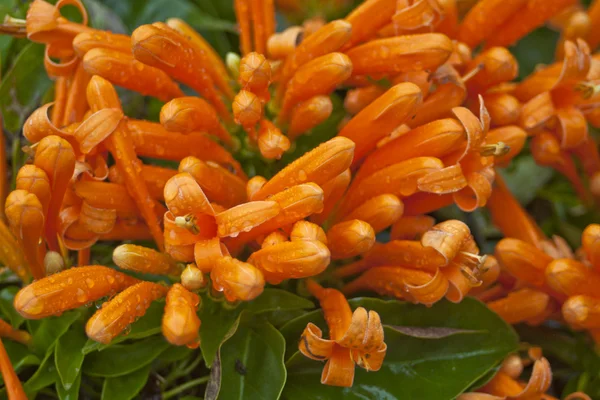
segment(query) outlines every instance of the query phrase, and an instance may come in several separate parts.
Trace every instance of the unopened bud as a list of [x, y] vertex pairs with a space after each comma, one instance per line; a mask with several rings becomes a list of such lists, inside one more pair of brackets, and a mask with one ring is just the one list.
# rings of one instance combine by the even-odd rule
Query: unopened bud
[[191, 291], [195, 291], [205, 287], [207, 282], [200, 269], [197, 268], [195, 264], [188, 264], [181, 274], [181, 284], [187, 289]]

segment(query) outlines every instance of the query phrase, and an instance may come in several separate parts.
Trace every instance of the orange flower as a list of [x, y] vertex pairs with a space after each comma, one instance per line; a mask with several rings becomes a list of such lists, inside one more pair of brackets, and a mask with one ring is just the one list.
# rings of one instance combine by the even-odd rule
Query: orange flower
[[325, 319], [329, 328], [330, 340], [323, 339], [321, 329], [310, 322], [305, 329], [300, 340], [299, 348], [303, 355], [314, 360], [322, 361], [327, 360], [321, 378], [321, 383], [334, 386], [352, 387], [354, 377], [354, 363], [369, 371], [376, 371], [380, 369], [386, 353], [387, 346], [384, 342], [384, 334], [379, 315], [373, 311], [368, 311], [361, 307], [352, 312], [348, 303], [342, 293], [334, 289], [325, 289], [310, 279], [307, 286], [312, 295], [318, 299], [324, 312]]

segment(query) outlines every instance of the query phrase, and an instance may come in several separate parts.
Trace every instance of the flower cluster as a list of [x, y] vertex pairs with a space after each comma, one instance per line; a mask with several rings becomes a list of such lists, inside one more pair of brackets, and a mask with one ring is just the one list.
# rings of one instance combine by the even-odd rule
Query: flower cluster
[[[225, 63], [205, 39], [179, 18], [140, 26], [130, 36], [89, 28], [86, 10], [78, 0], [60, 0], [55, 4], [33, 0], [25, 21], [11, 19], [0, 28], [45, 45], [45, 68], [55, 82], [54, 101], [35, 110], [22, 127], [30, 160], [16, 175], [16, 189], [7, 196], [5, 210], [8, 227], [0, 222], [0, 259], [28, 284], [15, 296], [15, 309], [26, 318], [39, 319], [108, 298], [86, 324], [89, 338], [108, 344], [146, 311], [152, 301], [165, 297], [162, 333], [173, 345], [199, 346], [201, 289], [232, 304], [257, 298], [266, 286], [306, 278], [305, 287], [321, 304], [329, 329], [328, 340], [316, 325], [308, 324], [299, 342], [300, 352], [311, 359], [325, 361], [322, 384], [352, 386], [355, 363], [367, 370], [379, 370], [387, 350], [379, 314], [359, 307], [353, 313], [344, 296], [369, 291], [429, 306], [444, 298], [454, 303], [474, 294], [510, 323], [538, 323], [556, 315], [561, 303], [563, 319], [576, 329], [585, 328], [600, 338], [599, 256], [595, 254], [600, 227], [591, 224], [584, 234], [580, 262], [560, 239], [549, 242], [508, 191], [495, 170], [506, 165], [524, 148], [528, 135], [534, 160], [565, 175], [586, 203], [600, 196], [600, 156], [587, 124], [600, 125], [600, 60], [589, 51], [600, 43], [600, 0], [587, 12], [569, 0], [480, 0], [460, 18], [456, 0], [366, 0], [343, 19], [327, 22], [315, 19], [276, 33], [273, 1], [235, 0], [242, 54], [229, 54]], [[331, 117], [334, 107], [330, 94], [343, 88], [345, 118], [331, 138], [269, 176], [247, 176], [236, 156], [241, 147], [266, 161], [280, 159], [298, 139]], [[556, 64], [540, 69], [517, 85], [518, 63], [507, 47], [548, 21], [562, 33]], [[505, 237], [492, 257], [481, 254], [467, 224], [457, 220], [437, 222], [427, 214], [452, 203], [467, 213], [486, 206]], [[491, 397], [467, 393], [460, 398], [541, 398], [551, 379], [549, 362], [538, 356], [528, 386], [517, 381], [520, 372], [500, 372], [484, 389]], [[137, 120], [125, 115], [116, 86], [161, 100], [160, 122]], [[126, 243], [115, 247], [112, 259], [119, 269], [90, 264], [90, 248], [99, 241], [153, 240], [155, 248]], [[142, 280], [128, 275], [128, 271], [166, 276], [171, 285]], [[63, 6], [76, 6], [84, 21], [75, 23], [60, 15]], [[158, 166], [151, 159], [177, 162], [177, 169]], [[391, 241], [377, 242], [377, 234], [389, 228]], [[67, 268], [70, 251], [77, 251], [77, 267]], [[582, 164], [586, 179], [580, 178], [573, 158]], [[27, 339], [8, 328], [0, 335]], [[321, 287], [325, 281], [342, 290]]]

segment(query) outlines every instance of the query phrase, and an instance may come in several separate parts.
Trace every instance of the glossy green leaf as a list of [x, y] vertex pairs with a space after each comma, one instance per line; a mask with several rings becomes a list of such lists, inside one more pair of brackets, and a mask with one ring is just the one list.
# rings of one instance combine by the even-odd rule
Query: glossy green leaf
[[44, 360], [36, 371], [23, 386], [25, 391], [29, 394], [36, 392], [59, 381], [59, 380], [54, 361], [54, 356], [52, 352], [48, 352]]
[[83, 0], [83, 2], [90, 18], [90, 25], [97, 29], [108, 30], [117, 33], [127, 33], [127, 28], [119, 16], [109, 7], [97, 0]]
[[78, 311], [69, 311], [58, 317], [51, 317], [40, 320], [28, 320], [29, 330], [33, 338], [33, 350], [37, 355], [42, 355], [54, 349], [54, 345], [57, 341], [82, 314]]
[[92, 376], [109, 377], [115, 377], [125, 375], [137, 370], [149, 364], [170, 346], [162, 336], [155, 336], [146, 339], [134, 342], [130, 344], [121, 344], [113, 345], [102, 351], [94, 352], [87, 355], [84, 362], [83, 367], [84, 372]]
[[145, 366], [127, 374], [116, 377], [112, 377], [105, 379], [102, 390], [102, 395], [101, 400], [128, 400], [134, 398], [144, 387], [149, 377], [151, 364]]
[[303, 298], [283, 290], [270, 288], [265, 290], [258, 298], [248, 303], [243, 303], [232, 309], [227, 307], [225, 303], [221, 302], [216, 302], [204, 295], [202, 299], [203, 303], [199, 315], [203, 325], [211, 329], [200, 329], [201, 343], [200, 345], [206, 365], [211, 365], [216, 355], [219, 348], [226, 338], [233, 334], [237, 328], [238, 318], [240, 314], [243, 310], [247, 310], [253, 313], [258, 314], [273, 311], [306, 309], [315, 307], [313, 303]]
[[10, 70], [6, 71], [0, 84], [0, 110], [2, 113], [6, 130], [14, 134], [19, 132], [25, 120], [29, 115], [38, 105], [42, 97], [51, 85], [51, 81], [46, 74], [43, 65], [44, 46], [40, 44], [32, 43], [26, 46], [17, 57]]
[[284, 399], [363, 399], [368, 398], [395, 399], [453, 399], [485, 375], [510, 353], [517, 349], [518, 340], [512, 328], [477, 300], [466, 298], [459, 305], [443, 301], [430, 308], [397, 301], [387, 301], [365, 298], [350, 300], [352, 308], [360, 306], [377, 311], [385, 324], [409, 327], [430, 327], [477, 331], [466, 334], [457, 334], [436, 339], [407, 336], [390, 328], [385, 328], [385, 341], [388, 347], [386, 358], [380, 371], [368, 373], [357, 366], [353, 387], [346, 389], [320, 385], [320, 377], [324, 364], [304, 357], [297, 350], [297, 343], [306, 324], [312, 322], [326, 328], [321, 311], [312, 312], [290, 322], [281, 328], [287, 344], [286, 359], [293, 355], [286, 364], [288, 368], [288, 378], [283, 395]]
[[15, 309], [13, 305], [14, 298], [16, 294], [19, 290], [19, 288], [15, 286], [12, 286], [5, 288], [0, 291], [0, 311], [2, 318], [8, 322], [15, 328], [19, 328], [25, 320]]
[[191, 354], [197, 351], [197, 349], [191, 349], [185, 346], [173, 346], [169, 350], [161, 354], [160, 359], [163, 362], [171, 363], [174, 362], [179, 361], [191, 356]]
[[79, 392], [81, 383], [82, 375], [83, 374], [79, 373], [71, 385], [68, 389], [64, 387], [62, 383], [59, 381], [56, 382], [56, 390], [60, 400], [77, 400], [79, 397]]
[[280, 395], [286, 380], [286, 369], [283, 361], [285, 346], [285, 342], [281, 333], [268, 322], [260, 321], [250, 322], [249, 317], [243, 320], [235, 334], [223, 344], [221, 349], [220, 378], [220, 384], [213, 383], [220, 386], [217, 397], [206, 396], [207, 399], [215, 398], [222, 399], [277, 399]]
[[82, 348], [88, 340], [82, 325], [76, 324], [61, 337], [56, 344], [55, 355], [55, 362], [58, 374], [64, 387], [65, 391], [69, 391], [80, 375], [81, 369], [85, 355], [82, 351]]
[[41, 361], [39, 357], [32, 353], [28, 347], [20, 343], [9, 340], [3, 340], [3, 343], [15, 371], [19, 372], [23, 367], [36, 365], [40, 365]]
[[121, 17], [131, 31], [140, 25], [151, 23], [158, 21], [164, 21], [169, 18], [181, 18], [197, 29], [212, 31], [236, 33], [234, 22], [225, 20], [209, 14], [204, 11], [199, 7], [191, 2], [186, 0], [156, 0], [152, 1], [136, 0], [125, 2], [118, 0], [104, 0], [103, 4], [112, 9]]
[[518, 157], [512, 161], [509, 167], [505, 169], [500, 169], [501, 174], [511, 191], [521, 204], [526, 205], [530, 203], [535, 197], [538, 190], [548, 183], [554, 174], [553, 170], [550, 168], [538, 166], [530, 155], [522, 157]]
[[314, 303], [307, 299], [294, 294], [285, 290], [269, 288], [264, 290], [263, 294], [251, 302], [248, 303], [246, 310], [257, 314], [275, 311], [297, 310], [304, 309], [311, 309], [315, 307]]
[[105, 345], [96, 341], [90, 340], [85, 344], [82, 351], [85, 355], [93, 351], [101, 351], [109, 347], [127, 340], [145, 338], [157, 334], [161, 332], [161, 324], [164, 307], [164, 301], [160, 300], [158, 301], [154, 301], [143, 316], [133, 323], [131, 324], [131, 328], [128, 334], [122, 334], [114, 339], [109, 345]]

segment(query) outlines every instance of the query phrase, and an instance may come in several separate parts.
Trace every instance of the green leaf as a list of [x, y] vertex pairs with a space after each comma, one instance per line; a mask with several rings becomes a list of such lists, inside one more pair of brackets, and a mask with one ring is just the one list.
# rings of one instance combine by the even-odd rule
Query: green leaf
[[357, 399], [372, 398], [433, 399], [439, 400], [453, 399], [485, 375], [510, 353], [517, 349], [518, 340], [512, 328], [477, 300], [466, 298], [459, 304], [453, 304], [446, 301], [440, 302], [430, 308], [397, 301], [385, 301], [377, 299], [361, 298], [349, 301], [353, 308], [360, 306], [379, 312], [383, 323], [407, 327], [435, 327], [477, 331], [469, 334], [457, 334], [433, 340], [408, 336], [389, 328], [385, 328], [385, 336], [388, 347], [386, 358], [380, 372], [368, 372], [357, 367], [353, 387], [346, 389], [321, 385], [320, 380], [323, 364], [303, 357], [297, 350], [297, 343], [306, 324], [311, 321], [324, 328], [325, 324], [321, 311], [315, 311], [289, 322], [280, 329], [287, 342], [286, 357], [294, 356], [285, 364], [288, 368], [288, 379], [282, 397], [286, 399]]
[[315, 307], [313, 303], [303, 298], [283, 290], [270, 288], [265, 290], [258, 298], [248, 303], [242, 303], [233, 309], [225, 307], [223, 302], [216, 302], [204, 295], [202, 299], [202, 307], [200, 311], [199, 316], [204, 326], [211, 328], [209, 329], [200, 329], [201, 342], [200, 346], [207, 366], [211, 366], [219, 348], [224, 341], [236, 331], [239, 320], [238, 319], [240, 314], [244, 309], [256, 314], [274, 311], [306, 309]]
[[36, 43], [29, 43], [21, 52], [17, 57], [12, 67], [4, 76], [0, 85], [0, 110], [3, 116], [5, 129], [14, 134], [19, 132], [25, 120], [38, 104], [44, 94], [50, 86], [51, 82], [47, 76], [43, 64], [44, 46]]
[[285, 290], [268, 288], [257, 298], [248, 304], [246, 310], [257, 314], [276, 311], [311, 309], [315, 307], [314, 303], [307, 299], [294, 294]]
[[164, 21], [169, 18], [181, 18], [196, 29], [221, 32], [237, 33], [235, 29], [235, 22], [221, 19], [202, 10], [197, 5], [185, 0], [156, 0], [152, 1], [136, 0], [125, 2], [118, 0], [104, 0], [103, 4], [107, 7], [113, 10], [119, 15], [130, 30], [133, 30], [143, 24], [153, 23], [159, 21]]
[[144, 340], [138, 341], [125, 345], [113, 345], [102, 351], [94, 352], [87, 355], [83, 367], [85, 373], [92, 376], [109, 377], [115, 377], [125, 375], [137, 370], [149, 364], [170, 346], [162, 336], [155, 336]]
[[223, 307], [223, 303], [216, 302], [203, 295], [202, 300], [202, 305], [199, 316], [203, 326], [200, 330], [200, 346], [206, 365], [211, 366], [222, 343], [236, 331], [239, 321], [239, 316], [247, 304], [240, 304], [236, 309], [230, 309]]
[[286, 380], [286, 369], [283, 361], [285, 346], [285, 341], [277, 329], [267, 322], [260, 322], [252, 323], [245, 319], [233, 336], [222, 345], [220, 369], [221, 368], [218, 397], [206, 396], [207, 400], [211, 398], [228, 399], [277, 399], [280, 395]]
[[197, 349], [191, 349], [185, 346], [173, 346], [169, 351], [161, 354], [160, 359], [163, 362], [167, 363], [171, 363], [182, 360], [190, 356]]
[[517, 332], [522, 341], [542, 347], [544, 355], [554, 357], [575, 370], [582, 370], [595, 368], [600, 370], [600, 357], [594, 352], [589, 350], [589, 344], [584, 342], [579, 341], [572, 335], [560, 330], [541, 326], [535, 327], [521, 324], [516, 327]]
[[80, 372], [76, 377], [72, 384], [68, 389], [63, 386], [58, 380], [56, 383], [56, 390], [60, 400], [77, 400], [79, 397], [79, 391], [81, 383], [82, 375]]
[[23, 385], [24, 389], [28, 394], [33, 393], [53, 384], [59, 380], [56, 370], [53, 353], [49, 351], [37, 370], [25, 384]]
[[128, 400], [134, 398], [144, 387], [149, 377], [151, 364], [149, 364], [141, 368], [140, 368], [135, 371], [121, 376], [108, 378], [104, 381], [101, 400]]
[[28, 320], [29, 330], [33, 338], [33, 350], [36, 354], [41, 355], [45, 354], [53, 349], [56, 342], [81, 315], [80, 311], [69, 311], [58, 317], [51, 317], [40, 320]]
[[500, 170], [502, 176], [505, 180], [510, 190], [521, 204], [526, 205], [530, 203], [535, 197], [538, 191], [548, 183], [554, 174], [553, 169], [537, 165], [532, 157], [529, 155], [518, 157], [513, 160], [508, 168]]
[[161, 324], [164, 307], [164, 301], [160, 300], [158, 301], [154, 301], [143, 316], [133, 323], [131, 325], [131, 329], [128, 334], [122, 334], [114, 339], [108, 346], [90, 339], [83, 347], [83, 353], [87, 354], [94, 351], [101, 351], [109, 347], [127, 340], [134, 339], [140, 339], [155, 335], [161, 332]]
[[511, 51], [518, 61], [519, 67], [519, 78], [522, 79], [534, 72], [537, 66], [541, 64], [550, 64], [554, 62], [554, 57], [556, 45], [559, 35], [557, 32], [544, 27], [533, 31], [518, 42], [516, 46], [511, 47]]
[[80, 375], [81, 369], [85, 355], [83, 354], [82, 349], [87, 340], [83, 326], [76, 324], [60, 338], [57, 343], [55, 353], [55, 362], [58, 374], [66, 391], [70, 390]]
[[116, 33], [127, 33], [127, 28], [119, 16], [110, 8], [96, 0], [83, 0], [83, 2], [90, 18], [90, 25], [96, 29], [107, 30]]
[[19, 290], [19, 288], [15, 286], [11, 286], [6, 288], [5, 288], [0, 291], [0, 312], [3, 318], [7, 319], [10, 324], [15, 328], [19, 328], [25, 320], [15, 309], [13, 305], [14, 298], [16, 294]]
[[5, 347], [9, 357], [12, 365], [16, 372], [19, 372], [24, 366], [40, 365], [41, 361], [39, 357], [34, 354], [32, 354], [28, 347], [20, 343], [9, 340], [5, 340], [3, 343]]

